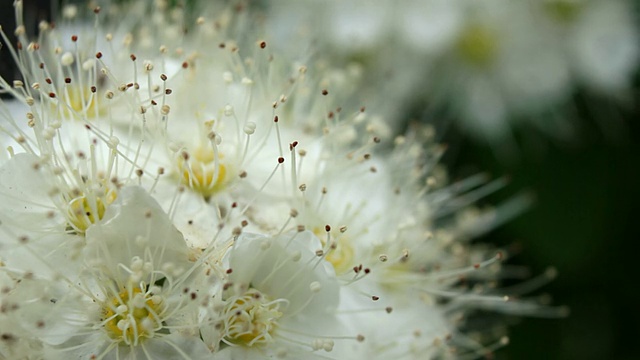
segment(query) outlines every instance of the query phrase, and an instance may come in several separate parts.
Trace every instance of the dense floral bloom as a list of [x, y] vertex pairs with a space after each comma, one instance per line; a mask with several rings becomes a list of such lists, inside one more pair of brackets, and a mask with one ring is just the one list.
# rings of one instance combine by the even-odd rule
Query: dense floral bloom
[[35, 359], [80, 358], [84, 359], [419, 358], [484, 356], [507, 342], [503, 332], [482, 335], [476, 342], [466, 335], [465, 314], [476, 308], [554, 316], [562, 313], [525, 300], [514, 300], [491, 285], [498, 275], [503, 252], [471, 244], [469, 240], [515, 215], [528, 205], [528, 197], [517, 197], [493, 210], [474, 209], [475, 200], [504, 186], [504, 180], [489, 181], [482, 174], [450, 185], [438, 161], [445, 149], [434, 141], [434, 129], [424, 125], [394, 138], [388, 125], [363, 106], [352, 106], [350, 72], [334, 71], [307, 57], [295, 62], [256, 32], [256, 19], [241, 6], [229, 8], [200, 2], [190, 11], [201, 13], [191, 21], [189, 11], [161, 0], [87, 9], [66, 5], [56, 26], [42, 21], [37, 40], [29, 38], [21, 16], [23, 2], [16, 1], [18, 44], [4, 44], [14, 56], [22, 79], [0, 79], [0, 89], [14, 99], [0, 103], [2, 144], [8, 151], [0, 166], [0, 306], [0, 357]]

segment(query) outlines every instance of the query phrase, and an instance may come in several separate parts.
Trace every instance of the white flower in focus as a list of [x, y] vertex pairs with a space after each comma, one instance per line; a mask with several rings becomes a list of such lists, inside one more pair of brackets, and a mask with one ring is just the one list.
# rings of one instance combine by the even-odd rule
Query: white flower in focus
[[[44, 327], [42, 339], [56, 349], [51, 351], [53, 358], [64, 358], [69, 356], [92, 357], [103, 359], [178, 357], [192, 359], [208, 359], [209, 351], [198, 337], [197, 315], [200, 302], [199, 288], [190, 288], [195, 284], [194, 279], [201, 275], [195, 265], [189, 261], [189, 248], [157, 203], [140, 187], [125, 187], [116, 201], [107, 211], [104, 222], [90, 228], [86, 235], [87, 244], [84, 253], [84, 265], [78, 269], [79, 280], [67, 283], [68, 292], [56, 302], [49, 314], [39, 314], [45, 324], [67, 325], [67, 331], [62, 332]], [[185, 324], [185, 318], [193, 321]]]
[[[331, 266], [314, 253], [314, 249], [321, 249], [321, 244], [311, 232], [294, 232], [271, 237], [245, 233], [239, 236], [229, 254], [229, 276], [222, 296], [212, 308], [218, 318], [217, 323], [202, 332], [205, 341], [212, 346], [220, 349], [219, 355], [223, 358], [256, 358], [275, 357], [314, 358], [313, 351], [328, 352], [333, 351], [334, 341], [347, 334], [341, 334], [341, 325], [333, 314], [339, 302], [339, 285]], [[325, 354], [318, 354], [318, 358], [324, 358]]]

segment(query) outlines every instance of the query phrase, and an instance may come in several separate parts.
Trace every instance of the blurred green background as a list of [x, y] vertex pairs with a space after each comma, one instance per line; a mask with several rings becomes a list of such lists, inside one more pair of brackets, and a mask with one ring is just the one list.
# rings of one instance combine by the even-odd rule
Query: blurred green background
[[[445, 141], [452, 141], [456, 153], [446, 158], [454, 177], [473, 171], [489, 171], [493, 176], [507, 175], [512, 179], [509, 190], [531, 189], [538, 198], [533, 208], [507, 224], [478, 240], [504, 246], [517, 245], [521, 250], [509, 263], [529, 267], [533, 274], [540, 274], [551, 264], [559, 270], [559, 277], [538, 292], [552, 295], [554, 304], [570, 306], [571, 316], [559, 320], [524, 318], [516, 320], [510, 331], [511, 344], [495, 353], [498, 359], [638, 359], [637, 350], [630, 346], [640, 334], [639, 292], [635, 284], [637, 280], [638, 248], [634, 244], [640, 240], [640, 123], [640, 104], [637, 85], [632, 103], [623, 110], [584, 94], [577, 94], [574, 100], [578, 108], [579, 137], [572, 141], [562, 142], [546, 140], [529, 129], [515, 129], [516, 136], [520, 139], [527, 137], [540, 145], [536, 151], [522, 149], [519, 161], [506, 164], [497, 160], [491, 148], [486, 145], [471, 142], [455, 129], [447, 135]], [[508, 195], [498, 193], [486, 200], [495, 203]], [[607, 109], [608, 117], [587, 109], [587, 103], [591, 109]]]

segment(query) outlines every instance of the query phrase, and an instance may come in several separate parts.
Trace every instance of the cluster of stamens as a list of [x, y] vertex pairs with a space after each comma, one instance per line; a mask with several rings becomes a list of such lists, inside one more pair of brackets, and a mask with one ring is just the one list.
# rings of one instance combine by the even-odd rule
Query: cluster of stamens
[[227, 300], [227, 304], [223, 312], [225, 335], [223, 341], [233, 344], [248, 346], [261, 346], [269, 344], [272, 340], [273, 334], [277, 327], [278, 321], [283, 315], [280, 308], [282, 301], [271, 301], [266, 295], [255, 289], [251, 288], [242, 295]]
[[134, 288], [126, 288], [106, 302], [105, 306], [103, 307], [104, 327], [108, 335], [113, 339], [128, 344], [132, 344], [136, 345], [141, 339], [153, 337], [154, 333], [162, 327], [162, 323], [161, 316], [163, 308], [163, 301], [161, 296], [155, 295], [151, 292], [136, 287]]

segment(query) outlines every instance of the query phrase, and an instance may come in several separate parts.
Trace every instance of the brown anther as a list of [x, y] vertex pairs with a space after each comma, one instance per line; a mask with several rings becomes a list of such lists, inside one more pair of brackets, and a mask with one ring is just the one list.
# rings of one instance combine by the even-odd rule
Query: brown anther
[[45, 82], [48, 84], [52, 84], [52, 82], [51, 78], [47, 78], [49, 77], [45, 78]]
[[93, 10], [94, 14], [99, 14], [101, 10], [101, 7], [100, 6], [96, 6]]
[[182, 68], [185, 69], [187, 69], [189, 66], [188, 62], [186, 61], [185, 60], [182, 64]]
[[102, 58], [103, 54], [101, 52], [97, 52], [96, 54], [96, 58], [98, 59]]
[[324, 96], [328, 95], [328, 90], [324, 89], [323, 89], [321, 93], [322, 93], [323, 97]]
[[325, 230], [326, 232], [330, 232], [331, 230], [331, 226], [327, 224], [326, 226], [325, 224]]
[[275, 116], [273, 121], [276, 123], [280, 120], [279, 119], [277, 115]]
[[96, 86], [91, 86], [90, 90], [92, 93], [96, 93], [97, 89]]
[[241, 226], [244, 227], [248, 226], [248, 221], [246, 220], [242, 220], [241, 222]]
[[135, 172], [138, 177], [142, 177], [143, 173], [144, 173], [142, 169], [136, 169]]
[[77, 35], [73, 35], [72, 34], [71, 39], [73, 42], [77, 42], [78, 38], [78, 37]]
[[136, 61], [137, 57], [133, 54], [132, 55], [131, 53], [130, 58], [132, 61]]
[[51, 92], [49, 94], [50, 99], [51, 98], [55, 98], [56, 97], [55, 93]]
[[170, 95], [172, 93], [172, 89], [167, 88], [166, 90], [165, 88], [165, 93], [166, 95]]
[[278, 163], [280, 164], [284, 163], [285, 159], [283, 157], [279, 157], [278, 159]]
[[372, 295], [372, 300], [374, 301], [378, 301], [379, 299], [379, 297], [374, 295], [373, 297]]
[[392, 307], [387, 307], [386, 306], [385, 311], [389, 314], [393, 311]]
[[167, 75], [163, 74], [161, 74], [160, 77], [162, 81], [166, 81], [167, 79]]
[[265, 41], [261, 41], [259, 45], [261, 49], [262, 49], [266, 48], [266, 44], [267, 45]]

